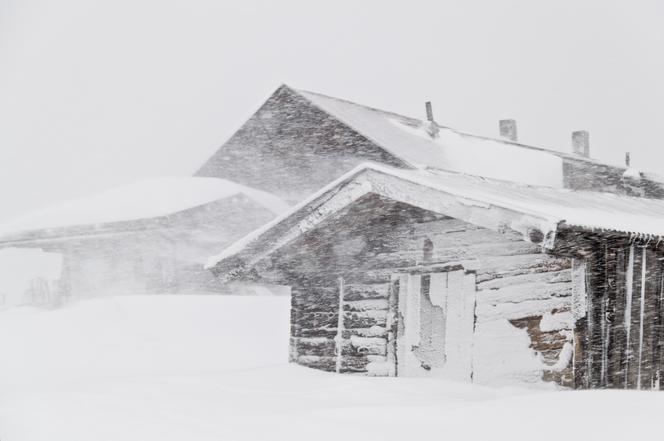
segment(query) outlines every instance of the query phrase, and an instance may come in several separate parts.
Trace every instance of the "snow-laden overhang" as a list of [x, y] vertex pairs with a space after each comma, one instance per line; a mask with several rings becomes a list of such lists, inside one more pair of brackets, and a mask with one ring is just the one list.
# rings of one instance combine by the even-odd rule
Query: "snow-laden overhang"
[[223, 279], [235, 278], [275, 251], [314, 228], [323, 221], [369, 193], [465, 221], [491, 230], [519, 232], [524, 240], [539, 244], [546, 250], [555, 248], [556, 234], [560, 228], [597, 232], [609, 231], [627, 237], [662, 238], [664, 233], [664, 201], [628, 197], [605, 193], [577, 191], [523, 185], [462, 174], [428, 170], [404, 170], [368, 163], [361, 165], [328, 185], [283, 215], [235, 243], [218, 255], [210, 258], [206, 266]]
[[205, 209], [213, 204], [241, 195], [245, 196], [275, 215], [288, 211], [289, 205], [274, 195], [219, 178], [187, 177], [179, 178], [159, 178], [147, 179], [111, 189], [88, 197], [66, 202], [56, 206], [36, 211], [0, 225], [0, 246], [38, 246], [44, 242], [55, 243], [95, 236], [141, 233], [147, 230], [166, 228], [174, 222], [187, 217], [192, 211]]

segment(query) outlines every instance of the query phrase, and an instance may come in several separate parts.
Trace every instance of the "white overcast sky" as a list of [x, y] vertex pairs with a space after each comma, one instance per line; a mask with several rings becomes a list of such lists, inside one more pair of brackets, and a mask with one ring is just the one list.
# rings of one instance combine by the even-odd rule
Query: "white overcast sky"
[[479, 134], [495, 136], [499, 118], [517, 118], [520, 141], [568, 151], [571, 130], [586, 129], [591, 131], [591, 156], [622, 164], [624, 152], [631, 150], [635, 167], [664, 173], [664, 1], [532, 1], [318, 1], [72, 0], [0, 0], [0, 219], [144, 177], [190, 174], [282, 83], [340, 97], [412, 116], [424, 116], [424, 101], [433, 100], [436, 119], [444, 125]]

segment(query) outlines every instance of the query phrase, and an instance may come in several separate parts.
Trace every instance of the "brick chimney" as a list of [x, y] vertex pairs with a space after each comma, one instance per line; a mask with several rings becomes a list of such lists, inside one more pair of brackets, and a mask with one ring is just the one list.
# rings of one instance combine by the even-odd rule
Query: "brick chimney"
[[517, 141], [517, 131], [516, 120], [512, 119], [508, 119], [504, 120], [500, 120], [499, 123], [500, 136], [508, 140], [515, 142]]
[[589, 132], [584, 130], [580, 131], [574, 131], [572, 134], [572, 141], [573, 153], [585, 157], [589, 157], [589, 147], [590, 149], [589, 140]]

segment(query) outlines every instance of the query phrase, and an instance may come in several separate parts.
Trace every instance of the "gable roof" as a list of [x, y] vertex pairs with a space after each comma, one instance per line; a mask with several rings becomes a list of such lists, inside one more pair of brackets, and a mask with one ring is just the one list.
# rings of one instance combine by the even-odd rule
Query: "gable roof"
[[[223, 169], [232, 156], [224, 148], [231, 143], [230, 150], [238, 147], [231, 141], [241, 133], [241, 146], [250, 148], [253, 144], [271, 147], [264, 139], [273, 137], [287, 147], [289, 137], [297, 137], [297, 131], [303, 129], [320, 134], [315, 127], [308, 127], [307, 114], [320, 112], [338, 123], [350, 133], [356, 134], [391, 161], [360, 155], [355, 163], [375, 160], [389, 165], [407, 168], [432, 168], [540, 186], [595, 189], [602, 191], [623, 190], [625, 167], [570, 153], [510, 141], [505, 139], [480, 136], [462, 132], [439, 124], [378, 109], [322, 94], [281, 85], [259, 108], [240, 129], [235, 132], [198, 170], [197, 176], [218, 176], [218, 170]], [[628, 182], [627, 187], [635, 190], [638, 186], [644, 197], [664, 198], [664, 178], [654, 173], [631, 170], [631, 175], [639, 179]], [[344, 144], [346, 137], [332, 133], [329, 148], [353, 150], [354, 144]], [[284, 136], [278, 124], [290, 124], [294, 130]], [[434, 139], [428, 133], [434, 125], [439, 134]], [[274, 113], [283, 112], [283, 118], [273, 118]], [[325, 140], [316, 139], [312, 141], [325, 144]], [[248, 133], [257, 139], [245, 139]], [[299, 155], [307, 156], [307, 152], [298, 151]], [[275, 121], [273, 128], [266, 120]], [[262, 186], [253, 181], [251, 186]], [[350, 135], [351, 143], [357, 138]], [[593, 179], [585, 179], [589, 174]]]
[[314, 105], [363, 135], [393, 155], [405, 161], [414, 168], [428, 167], [532, 184], [559, 187], [563, 187], [562, 160], [593, 164], [599, 164], [624, 170], [624, 167], [605, 164], [597, 160], [574, 154], [532, 146], [506, 140], [480, 136], [462, 132], [436, 123], [439, 130], [438, 137], [434, 139], [427, 132], [429, 122], [373, 108], [348, 101], [309, 91], [290, 89], [305, 98]]
[[0, 225], [0, 242], [27, 240], [32, 238], [59, 237], [75, 234], [81, 234], [81, 228], [93, 231], [105, 225], [121, 228], [128, 223], [162, 218], [238, 195], [243, 194], [276, 215], [281, 214], [290, 206], [275, 196], [265, 192], [240, 185], [225, 179], [192, 177], [146, 179], [98, 193], [91, 196], [74, 200], [52, 207], [33, 212]]
[[236, 269], [249, 267], [318, 225], [323, 221], [367, 194], [375, 194], [501, 232], [507, 228], [522, 234], [524, 238], [550, 249], [554, 247], [556, 231], [565, 226], [585, 230], [611, 231], [628, 236], [636, 235], [664, 238], [664, 201], [630, 197], [606, 193], [529, 186], [462, 174], [435, 170], [406, 170], [372, 164], [363, 164], [338, 179], [276, 219], [228, 247], [220, 254], [209, 259], [207, 267], [220, 274], [232, 274]]
[[[385, 126], [378, 120], [397, 122], [412, 128], [422, 128], [429, 122], [418, 119], [356, 103], [346, 100], [311, 91], [289, 88], [294, 92], [304, 97], [321, 109], [359, 131], [367, 134], [379, 144], [392, 146], [396, 152], [406, 155], [413, 155], [413, 164], [428, 164], [428, 155], [425, 157], [418, 152], [409, 152], [404, 149], [405, 145], [400, 145], [400, 136], [393, 131], [394, 127]], [[466, 133], [437, 123], [438, 128], [455, 134], [470, 141], [487, 141], [487, 145], [496, 146], [501, 145], [542, 152], [567, 159], [593, 163], [602, 163], [595, 159], [570, 153], [520, 143], [504, 139], [489, 137]], [[433, 144], [437, 143], [423, 130], [419, 133], [414, 133], [406, 128], [407, 135], [416, 135]], [[417, 157], [425, 161], [416, 161]], [[397, 128], [404, 129], [397, 124]], [[408, 141], [413, 141], [409, 136]]]

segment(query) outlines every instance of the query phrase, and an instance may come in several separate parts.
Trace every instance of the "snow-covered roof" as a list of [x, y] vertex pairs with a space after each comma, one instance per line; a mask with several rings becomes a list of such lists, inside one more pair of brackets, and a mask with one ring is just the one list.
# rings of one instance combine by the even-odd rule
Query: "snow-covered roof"
[[30, 231], [112, 223], [156, 218], [170, 215], [220, 200], [243, 194], [276, 215], [281, 214], [289, 208], [288, 204], [277, 197], [268, 193], [241, 185], [224, 179], [197, 177], [175, 177], [146, 179], [98, 193], [91, 196], [74, 200], [55, 206], [36, 211], [0, 225], [0, 241], [6, 238], [13, 238], [16, 233]]
[[564, 158], [597, 163], [597, 161], [573, 154], [526, 145], [506, 140], [483, 137], [460, 132], [450, 128], [438, 125], [438, 137], [432, 138], [427, 132], [428, 122], [365, 106], [348, 101], [308, 91], [296, 90], [297, 93], [304, 97], [314, 105], [360, 133], [398, 158], [403, 160], [415, 168], [429, 167], [530, 184], [563, 187], [563, 175], [562, 162]]
[[359, 166], [269, 223], [228, 247], [220, 254], [209, 259], [207, 267], [212, 268], [223, 262], [232, 263], [237, 257], [248, 266], [281, 247], [363, 196], [372, 193], [482, 226], [498, 230], [506, 227], [521, 233], [528, 240], [532, 231], [539, 230], [543, 247], [554, 247], [555, 234], [562, 225], [585, 230], [612, 231], [620, 234], [649, 236], [659, 238], [664, 237], [664, 201], [631, 197], [606, 193], [532, 186], [468, 175], [429, 169], [407, 170], [366, 163]]

